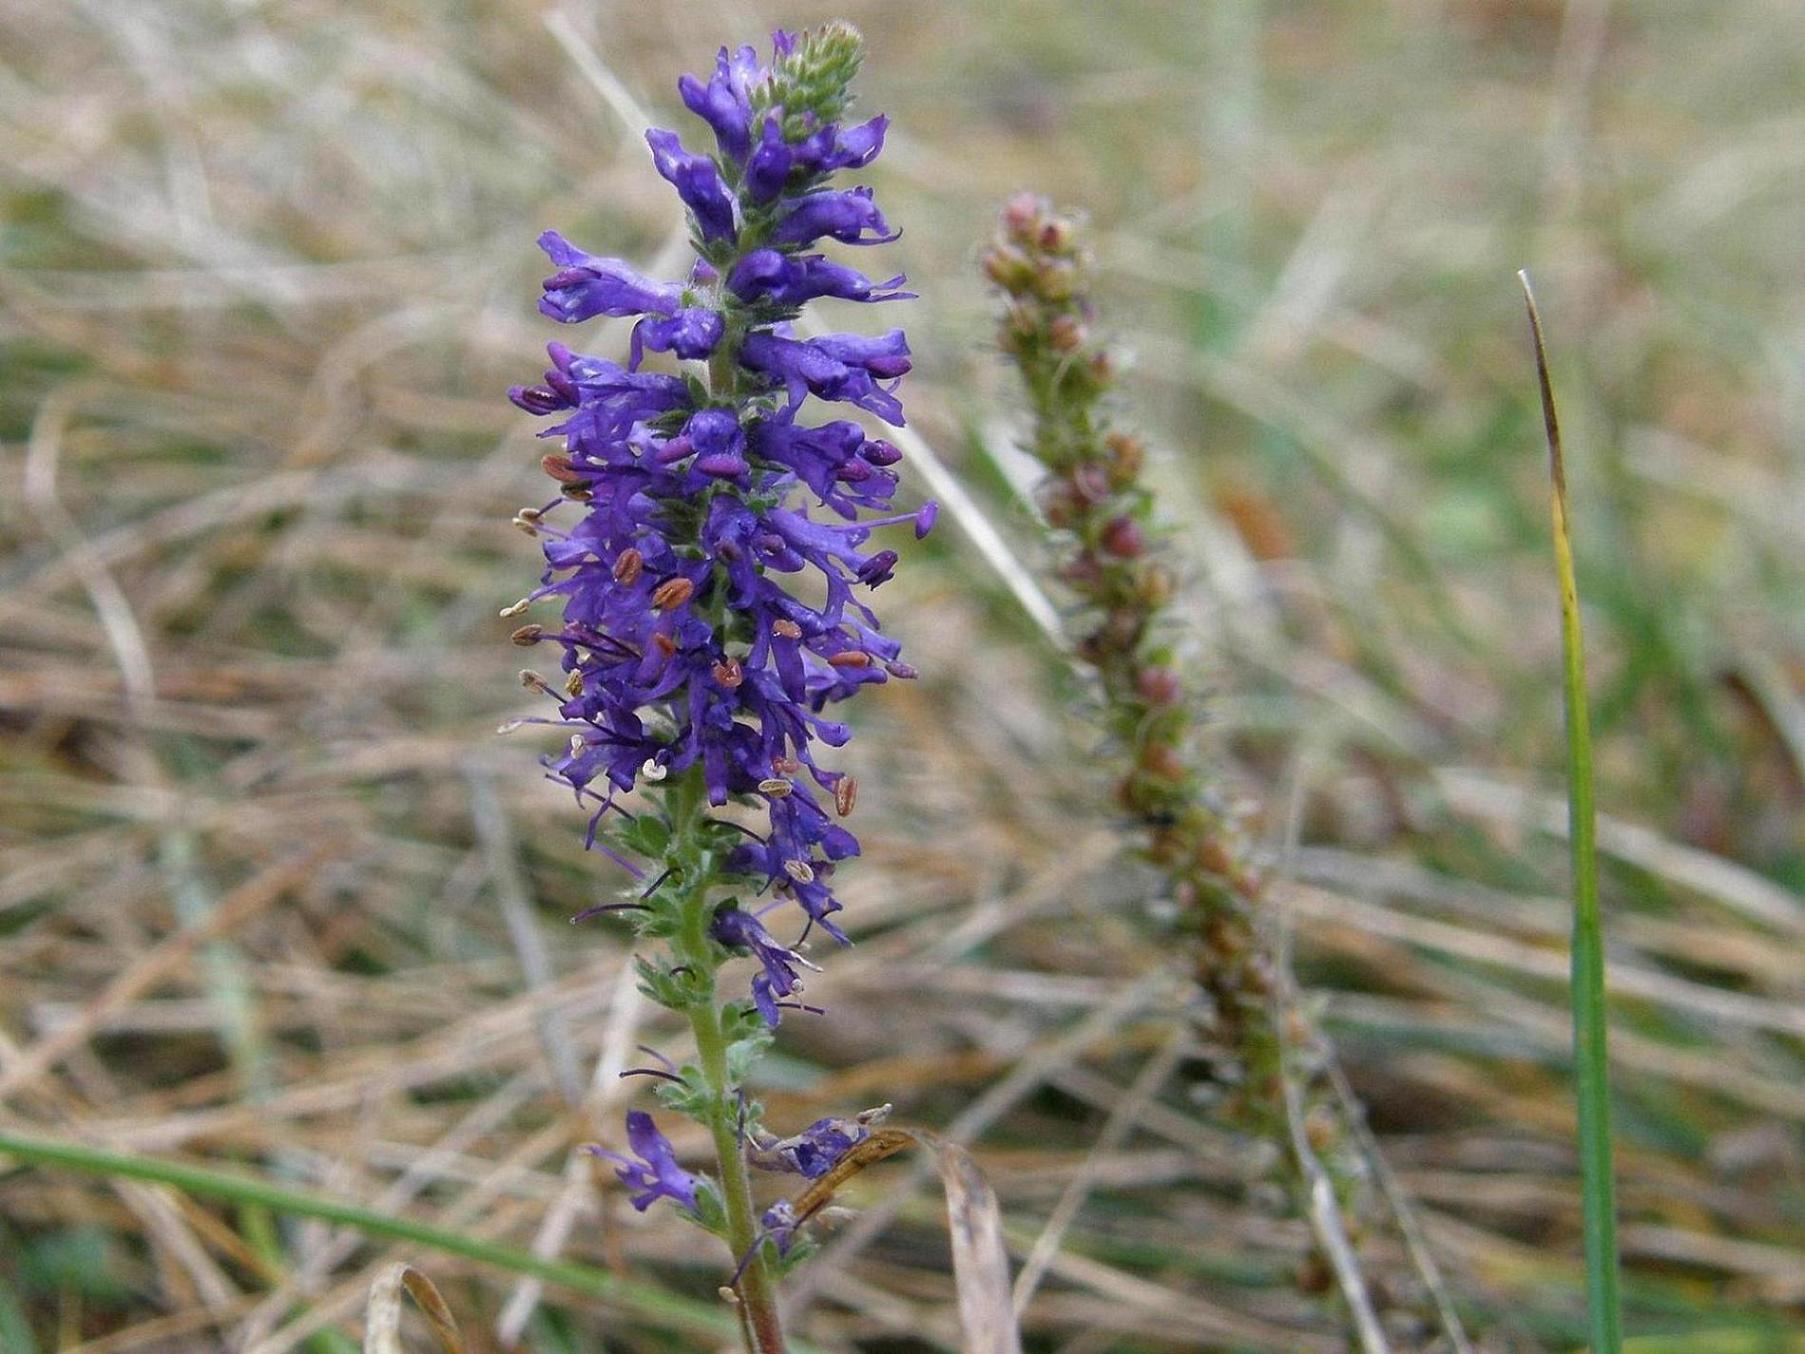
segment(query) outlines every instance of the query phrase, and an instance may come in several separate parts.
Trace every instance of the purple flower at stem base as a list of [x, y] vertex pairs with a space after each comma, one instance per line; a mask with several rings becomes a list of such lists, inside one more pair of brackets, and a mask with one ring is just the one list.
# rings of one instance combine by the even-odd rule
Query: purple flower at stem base
[[626, 1117], [628, 1141], [634, 1157], [595, 1145], [585, 1148], [592, 1155], [608, 1159], [617, 1164], [616, 1176], [621, 1182], [636, 1191], [631, 1200], [633, 1207], [642, 1212], [660, 1198], [668, 1198], [692, 1213], [697, 1207], [698, 1178], [677, 1165], [672, 1145], [657, 1129], [651, 1116], [643, 1111], [630, 1111]]

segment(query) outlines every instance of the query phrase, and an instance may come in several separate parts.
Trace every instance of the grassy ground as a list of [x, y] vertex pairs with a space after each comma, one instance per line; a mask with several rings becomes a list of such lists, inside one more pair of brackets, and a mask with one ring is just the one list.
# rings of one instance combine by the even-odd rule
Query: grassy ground
[[[1698, 1349], [1793, 1349], [1805, 1340], [1805, 594], [1802, 590], [1804, 15], [1791, 0], [1313, 3], [552, 6], [521, 3], [15, 0], [0, 29], [0, 1126], [223, 1165], [628, 1272], [709, 1303], [721, 1268], [670, 1218], [641, 1218], [567, 1162], [572, 1143], [616, 1135], [634, 1043], [678, 1047], [674, 1027], [631, 994], [615, 933], [563, 922], [613, 882], [580, 848], [579, 814], [537, 775], [532, 735], [492, 736], [528, 704], [498, 611], [536, 575], [535, 547], [505, 520], [541, 492], [528, 422], [501, 399], [551, 333], [532, 308], [540, 227], [649, 263], [672, 244], [673, 206], [639, 144], [633, 101], [670, 120], [673, 74], [771, 26], [845, 13], [871, 41], [867, 99], [896, 129], [876, 182], [915, 287], [912, 419], [1030, 563], [1036, 550], [1009, 473], [1010, 398], [972, 258], [1002, 197], [1027, 185], [1089, 210], [1186, 573], [1196, 662], [1219, 691], [1211, 740], [1286, 872], [1299, 956], [1381, 1144], [1491, 1347], [1574, 1348], [1583, 1338], [1566, 1038], [1559, 653], [1537, 417], [1514, 268], [1536, 274], [1564, 410], [1592, 664], [1613, 979], [1629, 1328]], [[1188, 1096], [1157, 909], [1118, 857], [1079, 690], [955, 527], [879, 595], [924, 679], [867, 701], [857, 751], [867, 855], [844, 889], [857, 942], [810, 991], [833, 1019], [787, 1023], [766, 1095], [778, 1124], [876, 1102], [973, 1140], [1022, 1254], [1075, 1180], [1084, 1200], [1025, 1319], [1037, 1350], [1333, 1349], [1335, 1328], [1289, 1280], [1304, 1233], [1239, 1201], [1236, 1156]], [[387, 1251], [310, 1223], [47, 1171], [0, 1174], [0, 1348], [109, 1350], [344, 1348]], [[954, 1348], [950, 1274], [934, 1199], [892, 1166], [860, 1178], [849, 1201], [901, 1214], [874, 1244], [829, 1249], [807, 1274], [799, 1329], [830, 1349]], [[683, 1349], [692, 1337], [554, 1292], [509, 1308], [531, 1349]], [[413, 1251], [485, 1349], [515, 1285], [463, 1262]]]

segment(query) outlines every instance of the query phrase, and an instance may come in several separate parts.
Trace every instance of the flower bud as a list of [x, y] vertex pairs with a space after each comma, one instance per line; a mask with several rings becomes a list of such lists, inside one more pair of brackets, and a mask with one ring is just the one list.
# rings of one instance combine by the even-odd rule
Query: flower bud
[[1118, 516], [1108, 523], [1101, 534], [1100, 543], [1105, 551], [1120, 558], [1134, 558], [1144, 553], [1146, 546], [1145, 536], [1140, 526], [1132, 517]]
[[1152, 706], [1167, 706], [1176, 703], [1183, 694], [1182, 682], [1177, 673], [1168, 667], [1157, 666], [1142, 669], [1136, 676], [1136, 692], [1145, 703]]
[[1048, 335], [1050, 344], [1057, 352], [1070, 353], [1082, 347], [1088, 336], [1084, 325], [1074, 315], [1062, 314], [1055, 317], [1049, 328]]

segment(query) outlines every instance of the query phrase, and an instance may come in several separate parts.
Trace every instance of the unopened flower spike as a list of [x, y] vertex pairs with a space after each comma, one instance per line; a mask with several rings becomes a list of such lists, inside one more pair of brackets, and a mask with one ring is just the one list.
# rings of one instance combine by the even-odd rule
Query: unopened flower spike
[[[901, 329], [801, 337], [790, 325], [816, 297], [880, 304], [909, 298], [904, 276], [858, 270], [832, 251], [897, 239], [869, 187], [839, 181], [881, 154], [888, 120], [847, 118], [863, 43], [850, 25], [834, 22], [808, 34], [775, 33], [768, 62], [751, 47], [720, 50], [711, 71], [682, 77], [676, 91], [704, 128], [702, 139], [649, 129], [650, 170], [670, 183], [688, 214], [696, 257], [677, 280], [658, 279], [550, 229], [538, 241], [549, 262], [539, 309], [561, 325], [609, 316], [633, 321], [625, 362], [551, 343], [542, 379], [509, 392], [557, 444], [541, 463], [555, 485], [549, 504], [520, 515], [546, 557], [540, 586], [505, 616], [544, 601], [563, 612], [514, 631], [513, 641], [559, 663], [562, 676], [526, 682], [553, 701], [567, 744], [545, 764], [590, 813], [590, 842], [641, 880], [627, 896], [585, 910], [629, 919], [641, 937], [637, 968], [648, 995], [689, 1018], [698, 1054], [685, 1069], [653, 1076], [665, 1105], [709, 1128], [720, 1179], [684, 1172], [648, 1114], [636, 1111], [627, 1124], [632, 1157], [606, 1149], [639, 1208], [667, 1198], [711, 1228], [746, 1265], [734, 1284], [758, 1350], [782, 1348], [771, 1284], [797, 1224], [761, 1229], [748, 1186], [747, 1144], [769, 1141], [739, 1083], [786, 1010], [817, 1010], [796, 1000], [811, 964], [796, 946], [815, 929], [844, 943], [834, 869], [861, 849], [848, 825], [856, 787], [828, 758], [851, 734], [828, 708], [884, 681], [914, 676], [866, 600], [899, 567], [904, 525], [924, 535], [935, 509], [894, 512], [899, 451], [860, 418], [903, 424], [898, 385], [914, 360]], [[819, 1124], [802, 1134], [817, 1162], [833, 1147]], [[632, 816], [609, 812], [636, 795]]]
[[[1231, 1124], [1267, 1150], [1277, 1184], [1301, 1216], [1318, 1217], [1328, 1204], [1358, 1212], [1373, 1205], [1364, 1164], [1343, 1109], [1325, 1075], [1326, 1044], [1294, 990], [1265, 925], [1265, 880], [1236, 815], [1227, 811], [1194, 739], [1194, 685], [1170, 650], [1168, 604], [1173, 588], [1142, 474], [1146, 448], [1140, 437], [1116, 425], [1111, 396], [1118, 369], [1098, 331], [1090, 294], [1090, 263], [1081, 223], [1033, 194], [1021, 194], [1007, 203], [982, 265], [1003, 296], [998, 342], [1022, 376], [1033, 419], [1026, 448], [1046, 469], [1035, 498], [1056, 555], [1055, 568], [1076, 602], [1076, 650], [1095, 675], [1112, 748], [1119, 750], [1117, 797], [1137, 830], [1143, 854], [1158, 871], [1189, 948], [1208, 1043], [1218, 1051], [1211, 1090]], [[1300, 1158], [1307, 1146], [1337, 1196], [1324, 1202], [1310, 1194], [1317, 1163]], [[1289, 1105], [1300, 1103], [1308, 1134], [1293, 1134]]]

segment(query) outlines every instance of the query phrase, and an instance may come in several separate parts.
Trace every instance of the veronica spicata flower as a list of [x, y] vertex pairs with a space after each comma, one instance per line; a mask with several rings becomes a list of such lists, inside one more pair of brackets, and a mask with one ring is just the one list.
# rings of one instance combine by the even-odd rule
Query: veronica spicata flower
[[[801, 337], [788, 326], [808, 300], [821, 296], [869, 303], [906, 298], [900, 275], [878, 282], [814, 249], [823, 240], [865, 245], [895, 238], [867, 189], [830, 186], [833, 172], [866, 166], [882, 151], [886, 119], [843, 124], [844, 92], [802, 70], [798, 39], [779, 32], [769, 67], [749, 48], [720, 52], [713, 74], [680, 81], [681, 98], [713, 131], [715, 155], [688, 149], [675, 131], [648, 132], [654, 165], [688, 207], [700, 256], [687, 282], [661, 282], [546, 231], [539, 241], [556, 270], [545, 279], [542, 313], [566, 324], [603, 316], [635, 319], [626, 365], [552, 345], [543, 383], [511, 392], [522, 409], [559, 420], [543, 433], [564, 447], [545, 461], [562, 495], [529, 517], [544, 546], [548, 569], [533, 597], [562, 601], [563, 625], [521, 631], [520, 642], [556, 645], [565, 675], [558, 717], [573, 736], [549, 769], [591, 804], [603, 846], [622, 851], [602, 819], [621, 793], [698, 771], [709, 804], [764, 803], [767, 827], [730, 853], [730, 871], [798, 904], [805, 920], [841, 940], [831, 879], [834, 864], [858, 853], [857, 839], [836, 820], [851, 809], [851, 782], [819, 762], [820, 748], [843, 746], [850, 733], [826, 709], [865, 686], [912, 674], [860, 595], [890, 578], [898, 553], [868, 545], [875, 529], [908, 521], [924, 532], [933, 514], [891, 515], [898, 450], [853, 421], [806, 422], [810, 397], [903, 423], [895, 386], [912, 362], [903, 331]], [[715, 938], [765, 961], [753, 997], [769, 1022], [794, 986], [794, 964], [749, 913], [738, 913]], [[709, 380], [644, 369], [651, 351], [709, 363]], [[577, 520], [557, 528], [552, 510], [574, 506]], [[790, 580], [812, 570], [822, 586], [801, 590]]]
[[[899, 450], [858, 418], [904, 423], [896, 388], [913, 360], [903, 333], [807, 335], [792, 326], [817, 296], [872, 304], [908, 298], [901, 275], [878, 281], [823, 252], [822, 244], [871, 245], [896, 238], [868, 188], [835, 186], [834, 173], [867, 166], [883, 149], [886, 119], [844, 120], [862, 44], [845, 24], [798, 36], [776, 33], [769, 65], [748, 47], [721, 52], [709, 77], [684, 76], [678, 93], [713, 133], [713, 154], [659, 128], [646, 134], [654, 170], [672, 185], [687, 211], [697, 257], [681, 280], [658, 280], [546, 231], [542, 313], [565, 325], [607, 317], [632, 321], [625, 363], [552, 343], [542, 382], [510, 392], [558, 446], [541, 460], [558, 496], [516, 518], [544, 547], [542, 585], [503, 614], [554, 601], [560, 619], [520, 626], [514, 642], [555, 652], [562, 680], [523, 672], [523, 683], [554, 698], [566, 746], [545, 765], [591, 812], [588, 840], [636, 877], [634, 898], [584, 910], [632, 915], [644, 942], [637, 974], [650, 997], [689, 1018], [696, 1060], [656, 1075], [660, 1097], [710, 1130], [720, 1180], [685, 1172], [647, 1114], [628, 1115], [629, 1155], [604, 1149], [638, 1209], [669, 1198], [728, 1244], [747, 1337], [760, 1354], [784, 1347], [772, 1285], [802, 1223], [783, 1204], [758, 1214], [748, 1183], [748, 1152], [775, 1141], [789, 1170], [824, 1172], [853, 1139], [824, 1119], [795, 1140], [772, 1140], [758, 1125], [759, 1108], [738, 1083], [786, 1009], [801, 1008], [802, 941], [814, 927], [843, 942], [832, 875], [861, 848], [844, 821], [857, 802], [854, 780], [825, 761], [851, 734], [829, 709], [866, 687], [913, 675], [866, 600], [900, 562], [874, 533], [908, 523], [918, 538], [933, 525], [934, 508], [893, 512]], [[757, 961], [749, 985], [722, 998], [721, 968], [741, 956]], [[814, 400], [843, 406], [837, 419], [816, 414]]]

